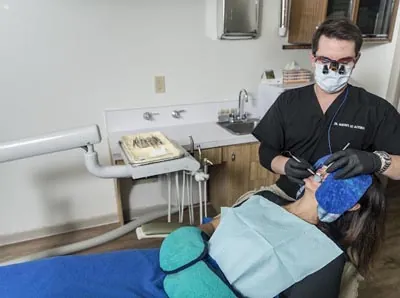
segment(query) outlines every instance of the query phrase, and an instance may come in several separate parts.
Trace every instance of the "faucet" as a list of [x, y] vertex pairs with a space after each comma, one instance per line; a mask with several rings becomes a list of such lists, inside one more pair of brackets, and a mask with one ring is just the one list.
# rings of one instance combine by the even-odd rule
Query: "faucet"
[[243, 120], [246, 119], [247, 116], [245, 112], [244, 111], [244, 104], [242, 96], [243, 93], [244, 95], [244, 101], [247, 102], [248, 102], [248, 91], [247, 93], [246, 89], [241, 89], [239, 93], [238, 113], [237, 117], [239, 120]]

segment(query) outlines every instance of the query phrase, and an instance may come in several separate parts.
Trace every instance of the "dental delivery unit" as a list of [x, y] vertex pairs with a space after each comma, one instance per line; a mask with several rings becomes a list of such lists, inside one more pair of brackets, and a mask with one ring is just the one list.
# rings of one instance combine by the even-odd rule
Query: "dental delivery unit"
[[[2, 266], [55, 256], [72, 254], [116, 239], [130, 232], [137, 230], [138, 239], [145, 237], [144, 232], [151, 229], [152, 223], [149, 223], [147, 229], [145, 224], [163, 216], [168, 216], [168, 223], [171, 223], [171, 213], [179, 213], [179, 222], [182, 222], [185, 204], [184, 198], [186, 193], [188, 198], [190, 224], [193, 224], [193, 199], [190, 193], [192, 178], [199, 183], [199, 190], [200, 224], [203, 219], [203, 207], [205, 216], [207, 216], [206, 206], [207, 202], [206, 193], [206, 182], [208, 178], [207, 165], [211, 164], [208, 160], [204, 162], [204, 169], [201, 169], [200, 162], [181, 146], [158, 131], [125, 136], [120, 139], [119, 146], [125, 165], [101, 166], [94, 145], [100, 143], [102, 139], [98, 125], [90, 125], [51, 133], [9, 142], [0, 143], [0, 163], [42, 155], [76, 149], [83, 149], [85, 166], [89, 172], [96, 177], [112, 179], [121, 178], [128, 178], [137, 179], [166, 174], [168, 178], [168, 209], [161, 211], [153, 211], [143, 215], [132, 221], [116, 229], [99, 236], [86, 240], [32, 254], [0, 264]], [[175, 174], [177, 193], [174, 206], [172, 208], [171, 195], [171, 174]], [[166, 224], [158, 228], [162, 233], [154, 233], [148, 237], [165, 237], [174, 225], [169, 226]], [[182, 189], [179, 188], [178, 173], [182, 172]]]

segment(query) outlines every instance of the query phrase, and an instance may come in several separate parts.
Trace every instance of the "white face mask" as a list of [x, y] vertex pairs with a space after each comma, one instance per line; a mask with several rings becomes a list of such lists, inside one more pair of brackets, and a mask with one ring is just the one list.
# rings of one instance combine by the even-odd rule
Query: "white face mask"
[[328, 73], [324, 75], [323, 71], [324, 65], [316, 62], [315, 72], [314, 74], [316, 82], [321, 89], [328, 93], [335, 93], [339, 91], [345, 87], [349, 79], [352, 72], [352, 67], [345, 67], [345, 74], [339, 74], [339, 72], [328, 69]]

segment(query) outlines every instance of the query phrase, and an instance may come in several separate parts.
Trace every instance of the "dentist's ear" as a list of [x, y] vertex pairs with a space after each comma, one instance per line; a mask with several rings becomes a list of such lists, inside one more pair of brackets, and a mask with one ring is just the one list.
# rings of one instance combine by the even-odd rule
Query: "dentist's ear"
[[361, 52], [359, 52], [355, 60], [356, 60], [355, 63], [354, 68], [353, 66], [353, 70], [356, 66], [360, 58], [361, 54]]
[[315, 65], [315, 57], [313, 53], [312, 54], [312, 50], [309, 54], [310, 60], [312, 67], [316, 66]]
[[360, 204], [358, 203], [356, 203], [353, 207], [348, 210], [350, 212], [355, 211], [359, 209], [360, 209]]

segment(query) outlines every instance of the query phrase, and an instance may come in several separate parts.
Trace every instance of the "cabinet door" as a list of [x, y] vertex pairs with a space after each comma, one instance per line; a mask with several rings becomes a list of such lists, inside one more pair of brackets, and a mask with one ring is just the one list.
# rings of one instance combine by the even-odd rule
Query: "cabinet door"
[[360, 29], [365, 39], [375, 40], [380, 39], [391, 41], [395, 25], [399, 1], [397, 0], [381, 0], [377, 1], [363, 0], [354, 1], [357, 5], [354, 9], [353, 19]]
[[222, 164], [210, 167], [209, 194], [210, 200], [212, 205], [217, 212], [220, 212], [220, 207], [229, 207], [248, 189], [249, 185], [248, 174], [249, 174], [250, 154], [250, 146], [248, 144], [228, 146], [222, 148]]
[[201, 160], [202, 164], [205, 157], [215, 165], [218, 165], [222, 163], [222, 147], [215, 147], [217, 148], [202, 149], [201, 152], [201, 157], [198, 151], [196, 151], [194, 152], [194, 156], [197, 160]]
[[235, 201], [241, 196], [248, 191], [260, 188], [262, 186], [267, 186], [273, 184], [279, 176], [263, 168], [259, 163], [258, 151], [259, 143], [244, 144], [222, 147], [222, 164], [210, 168], [209, 193], [210, 200], [212, 205], [217, 212], [220, 212], [220, 207], [227, 207], [232, 206]]
[[355, 16], [356, 10], [354, 6], [356, 2], [353, 0], [329, 0], [327, 6], [327, 10], [326, 17], [329, 18], [338, 18], [345, 17], [349, 18], [353, 20], [355, 19]]
[[400, 0], [296, 0], [291, 2], [289, 22], [289, 31], [288, 42], [295, 44], [310, 44], [311, 42], [313, 33], [318, 25], [327, 18], [331, 18], [346, 17], [351, 19], [360, 29], [364, 37], [364, 41], [379, 42], [391, 41], [393, 34], [396, 21], [399, 4]]
[[278, 179], [280, 175], [274, 173], [268, 170], [261, 165], [259, 161], [259, 153], [258, 155], [259, 147], [259, 143], [255, 143], [250, 146], [250, 159], [249, 182], [249, 189], [258, 189], [261, 187], [271, 185], [275, 183]]
[[250, 152], [251, 144], [243, 144], [241, 145], [228, 146], [223, 149], [223, 161], [225, 162], [226, 166], [228, 181], [228, 189], [226, 190], [229, 195], [228, 202], [230, 206], [245, 192], [249, 190], [249, 182], [248, 178], [249, 176]]
[[294, 0], [296, 1], [291, 1], [289, 25], [288, 43], [297, 44], [310, 44], [312, 39], [313, 34], [317, 26], [324, 21], [326, 17], [327, 11], [328, 0]]

